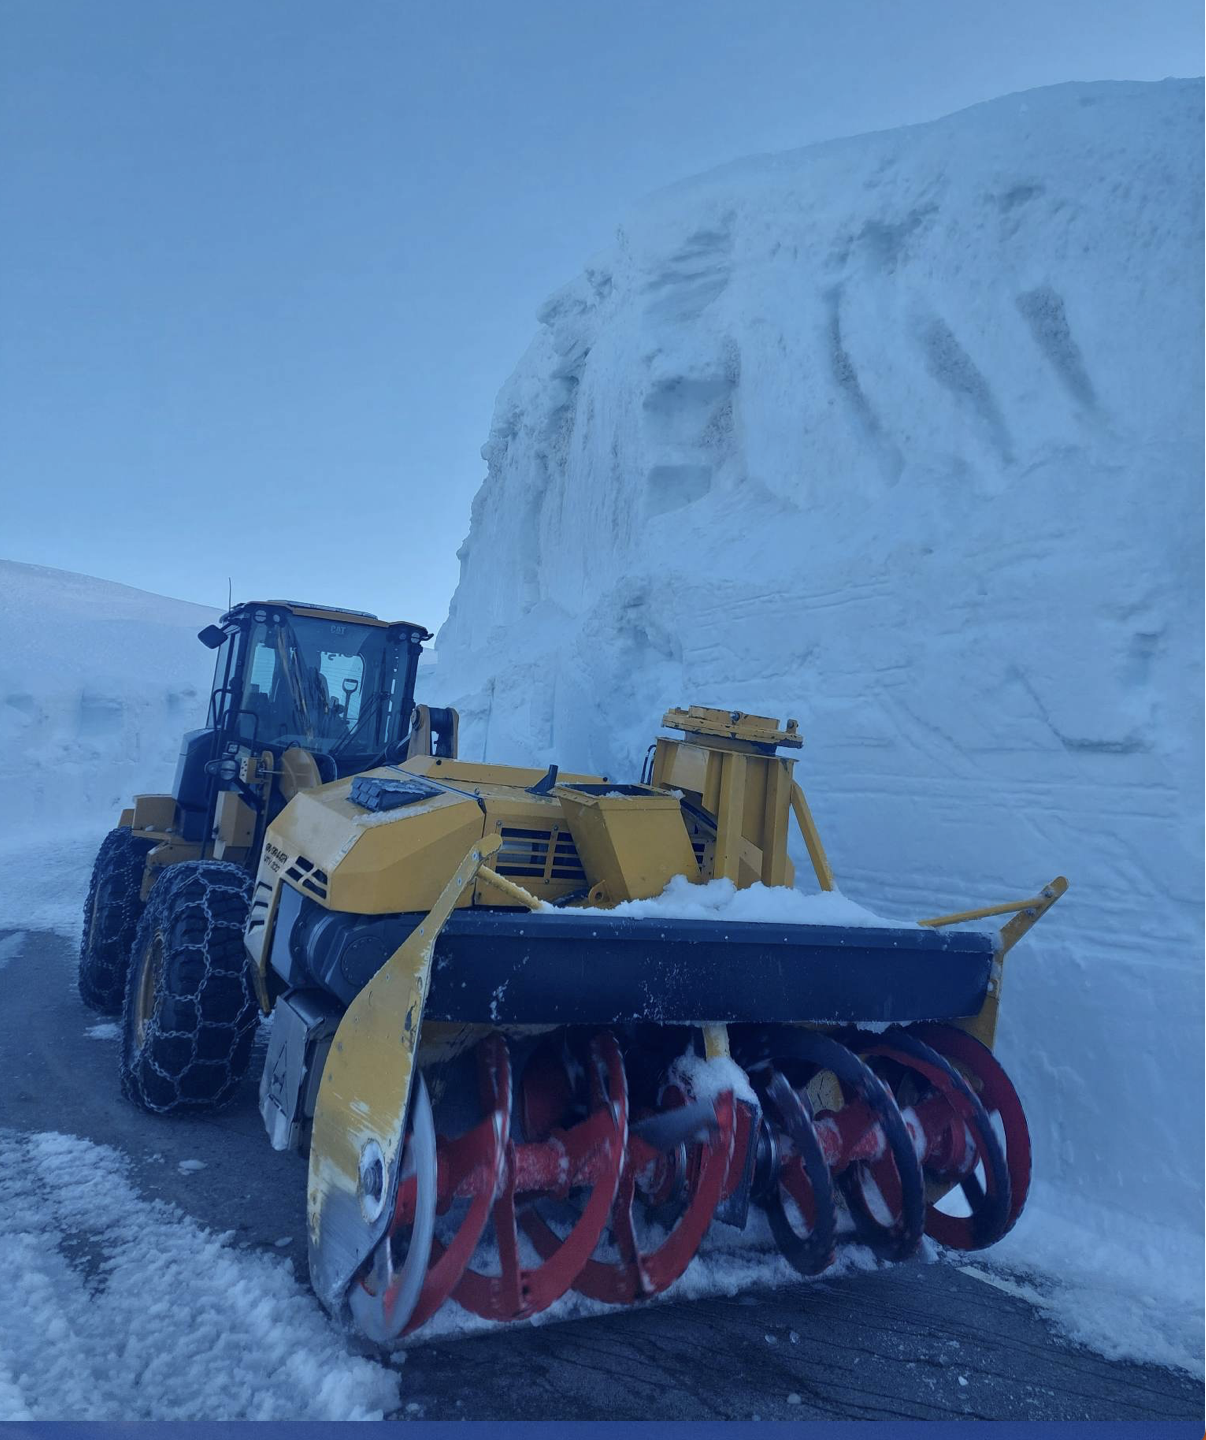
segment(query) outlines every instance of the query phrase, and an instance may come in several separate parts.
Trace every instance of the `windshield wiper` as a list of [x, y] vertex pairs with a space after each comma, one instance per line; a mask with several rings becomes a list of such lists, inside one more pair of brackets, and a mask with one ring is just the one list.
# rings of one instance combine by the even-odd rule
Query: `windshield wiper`
[[336, 743], [328, 753], [335, 757], [342, 753], [349, 745], [353, 738], [374, 712], [379, 709], [385, 698], [384, 692], [378, 691], [361, 710], [354, 725]]

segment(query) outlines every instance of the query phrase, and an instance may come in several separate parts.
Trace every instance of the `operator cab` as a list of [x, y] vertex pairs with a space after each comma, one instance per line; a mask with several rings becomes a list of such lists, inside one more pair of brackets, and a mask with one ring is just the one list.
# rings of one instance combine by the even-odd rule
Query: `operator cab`
[[250, 602], [236, 607], [201, 635], [202, 641], [219, 649], [208, 723], [231, 741], [257, 752], [269, 748], [278, 753], [297, 745], [314, 756], [324, 782], [367, 768], [407, 734], [413, 708], [414, 680], [422, 643], [431, 636], [423, 627], [405, 622], [385, 622], [367, 613], [286, 602]]
[[[277, 776], [307, 777], [304, 783], [326, 783], [391, 760], [404, 753], [414, 710], [415, 679], [423, 642], [431, 638], [425, 627], [407, 621], [386, 622], [369, 613], [290, 601], [240, 603], [199, 633], [203, 643], [218, 651], [206, 729], [186, 735], [173, 792], [186, 838], [201, 840], [211, 832], [218, 790], [233, 789], [252, 802], [245, 778], [265, 762]], [[288, 797], [289, 785], [272, 784], [259, 805], [258, 833]]]

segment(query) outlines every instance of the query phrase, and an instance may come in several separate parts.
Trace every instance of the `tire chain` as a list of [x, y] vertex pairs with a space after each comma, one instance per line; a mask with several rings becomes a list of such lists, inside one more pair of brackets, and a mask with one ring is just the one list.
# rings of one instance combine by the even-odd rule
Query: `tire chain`
[[[260, 1009], [241, 935], [253, 881], [241, 866], [219, 861], [183, 862], [167, 871], [156, 886], [138, 929], [125, 999], [121, 1071], [122, 1091], [145, 1109], [157, 1113], [222, 1106], [232, 1098], [246, 1072]], [[135, 1013], [143, 960], [157, 933], [163, 939], [154, 999], [141, 1043], [137, 1037]]]
[[146, 857], [154, 843], [133, 835], [126, 827], [110, 831], [102, 842], [94, 866], [83, 917], [77, 983], [81, 1001], [90, 1008], [104, 1014], [121, 1014], [134, 936], [145, 907], [140, 892]]

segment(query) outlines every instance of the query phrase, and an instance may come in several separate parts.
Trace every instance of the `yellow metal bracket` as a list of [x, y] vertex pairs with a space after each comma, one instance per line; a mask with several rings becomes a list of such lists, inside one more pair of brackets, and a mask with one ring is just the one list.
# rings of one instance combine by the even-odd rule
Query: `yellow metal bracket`
[[1003, 956], [1051, 907], [1068, 890], [1068, 880], [1061, 876], [1055, 878], [1039, 895], [1025, 904], [1014, 917], [1002, 927], [1000, 952]]
[[311, 1279], [320, 1298], [336, 1313], [340, 1309], [348, 1284], [385, 1230], [393, 1204], [414, 1065], [436, 941], [455, 905], [502, 843], [495, 834], [475, 842], [444, 887], [429, 913], [355, 998], [340, 1021], [327, 1058], [316, 1102], [309, 1163], [308, 1218]]
[[694, 705], [685, 709], [678, 707], [671, 708], [662, 717], [662, 727], [681, 731], [690, 736], [703, 736], [773, 747], [801, 748], [803, 742], [796, 719], [788, 719], [781, 729], [777, 720], [766, 716]]
[[999, 949], [1000, 955], [1006, 953], [1068, 889], [1068, 880], [1062, 876], [1056, 878], [1035, 897], [919, 920], [918, 925], [936, 928], [1007, 914], [1015, 917], [1000, 930], [1002, 943]]
[[1068, 889], [1068, 880], [1061, 876], [1056, 878], [1037, 895], [1023, 900], [1003, 903], [925, 919], [918, 922], [922, 926], [937, 928], [1007, 914], [1013, 915], [1000, 929], [1000, 940], [984, 1002], [978, 1015], [954, 1022], [991, 1049], [994, 1044], [1000, 1001], [1004, 957], [1010, 950]]

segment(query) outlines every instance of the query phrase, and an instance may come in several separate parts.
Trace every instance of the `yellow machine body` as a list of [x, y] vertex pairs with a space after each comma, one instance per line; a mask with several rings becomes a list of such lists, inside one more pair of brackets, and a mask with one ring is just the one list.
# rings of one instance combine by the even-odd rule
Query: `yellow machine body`
[[[794, 883], [794, 869], [788, 856], [788, 819], [792, 809], [793, 761], [774, 754], [775, 744], [799, 745], [794, 721], [782, 732], [771, 719], [696, 708], [668, 712], [664, 723], [708, 726], [682, 740], [659, 738], [651, 785], [612, 784], [602, 776], [477, 763], [425, 755], [366, 773], [385, 782], [409, 774], [433, 780], [440, 791], [401, 809], [370, 813], [351, 799], [352, 778], [299, 792], [268, 829], [257, 878], [248, 942], [264, 986], [279, 885], [288, 884], [328, 909], [348, 914], [380, 915], [429, 910], [473, 842], [497, 835], [501, 845], [487, 873], [511, 882], [507, 889], [482, 874], [460, 894], [455, 906], [515, 907], [541, 902], [605, 906], [658, 895], [677, 874], [697, 883], [726, 875], [739, 886]], [[822, 851], [821, 888], [832, 886]]]

